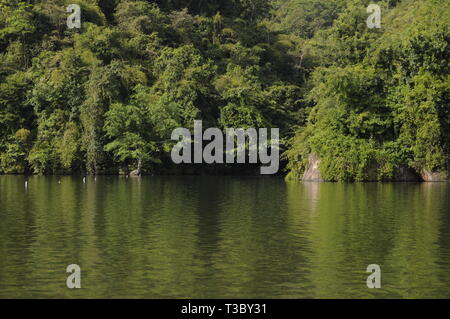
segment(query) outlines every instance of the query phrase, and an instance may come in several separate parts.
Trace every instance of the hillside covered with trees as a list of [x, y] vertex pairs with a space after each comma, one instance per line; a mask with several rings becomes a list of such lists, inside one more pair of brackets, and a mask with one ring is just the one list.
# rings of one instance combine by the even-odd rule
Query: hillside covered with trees
[[[178, 127], [192, 128], [195, 119], [202, 119], [204, 127], [280, 127], [284, 171], [290, 178], [301, 179], [316, 159], [321, 179], [337, 181], [380, 180], [401, 180], [410, 175], [425, 179], [446, 179], [450, 166], [450, 29], [450, 3], [446, 0], [392, 0], [378, 1], [356, 0], [162, 0], [156, 1], [134, 0], [0, 0], [0, 173], [67, 174], [83, 173], [94, 174], [128, 172], [139, 167], [145, 173], [162, 173], [171, 167], [170, 151], [174, 144], [170, 139], [171, 131]], [[74, 2], [82, 7], [82, 28], [68, 29], [66, 7]], [[372, 1], [382, 7], [382, 28], [367, 28], [367, 7]]]

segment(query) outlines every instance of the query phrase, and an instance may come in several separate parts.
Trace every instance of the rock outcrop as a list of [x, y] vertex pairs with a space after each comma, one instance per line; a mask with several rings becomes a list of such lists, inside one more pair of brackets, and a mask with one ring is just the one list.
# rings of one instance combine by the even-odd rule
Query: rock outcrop
[[[448, 181], [448, 175], [444, 173], [440, 172], [430, 173], [432, 172], [424, 172], [421, 174], [416, 173], [413, 169], [406, 167], [400, 167], [396, 168], [395, 173], [393, 178], [386, 181], [399, 182], [410, 182], [433, 181]], [[308, 163], [304, 173], [301, 180], [304, 181], [308, 181], [321, 182], [325, 181], [321, 176], [319, 168], [320, 160], [316, 153], [311, 153], [308, 158]], [[368, 168], [366, 176], [365, 181], [380, 181], [377, 175], [378, 166], [374, 164]]]
[[311, 153], [308, 158], [308, 164], [302, 178], [303, 181], [308, 181], [321, 182], [325, 181], [321, 178], [319, 167], [320, 161], [316, 153]]
[[138, 161], [138, 166], [136, 170], [132, 171], [129, 175], [131, 177], [141, 177], [142, 169], [142, 162], [140, 158]]
[[439, 182], [448, 181], [449, 179], [449, 177], [447, 173], [443, 172], [432, 172], [427, 170], [423, 170], [421, 173], [421, 175], [422, 179], [426, 182]]
[[129, 176], [132, 177], [140, 177], [141, 175], [141, 174], [140, 170], [136, 169], [138, 170], [135, 170], [131, 172], [130, 172]]

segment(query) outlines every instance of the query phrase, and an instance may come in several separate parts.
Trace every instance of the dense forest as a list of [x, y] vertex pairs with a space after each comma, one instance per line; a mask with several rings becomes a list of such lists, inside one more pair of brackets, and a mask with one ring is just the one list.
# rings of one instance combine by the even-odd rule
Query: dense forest
[[[357, 0], [93, 0], [0, 0], [0, 174], [108, 174], [127, 173], [137, 168], [147, 174], [165, 173], [173, 167], [169, 152], [175, 143], [169, 138], [176, 127], [192, 128], [195, 119], [202, 119], [204, 127], [235, 128], [280, 127], [283, 170], [288, 178], [301, 179], [316, 166], [315, 179], [335, 181], [394, 180], [446, 180], [450, 169], [450, 0], [389, 0], [379, 1]], [[69, 29], [66, 24], [68, 4], [79, 4], [82, 10], [81, 28]], [[366, 21], [370, 14], [366, 9], [370, 3], [377, 3], [382, 9], [381, 28], [368, 28]]]

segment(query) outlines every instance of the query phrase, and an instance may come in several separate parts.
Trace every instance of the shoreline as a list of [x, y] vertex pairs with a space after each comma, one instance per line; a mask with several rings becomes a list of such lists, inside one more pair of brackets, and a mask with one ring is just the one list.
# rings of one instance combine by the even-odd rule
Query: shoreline
[[316, 180], [307, 180], [286, 178], [286, 175], [272, 175], [246, 174], [239, 175], [233, 174], [143, 174], [140, 176], [130, 176], [126, 174], [100, 174], [96, 175], [78, 174], [45, 174], [41, 175], [37, 174], [0, 174], [0, 177], [7, 176], [23, 177], [27, 178], [30, 177], [71, 177], [86, 178], [109, 177], [122, 177], [126, 179], [136, 179], [152, 177], [175, 177], [179, 178], [182, 177], [191, 178], [195, 177], [208, 178], [218, 177], [241, 178], [276, 178], [285, 180], [287, 182], [296, 182], [316, 184], [373, 184], [377, 183], [382, 184], [394, 183], [399, 184], [419, 184], [426, 183], [424, 184], [450, 183], [450, 180], [431, 181], [419, 180], [410, 180], [406, 181], [402, 180], [390, 180], [380, 181], [374, 180], [352, 181], [338, 181]]

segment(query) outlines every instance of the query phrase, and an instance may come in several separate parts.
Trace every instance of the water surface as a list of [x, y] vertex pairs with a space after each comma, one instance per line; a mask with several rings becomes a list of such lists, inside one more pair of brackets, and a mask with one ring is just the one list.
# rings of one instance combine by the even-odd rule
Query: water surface
[[[147, 177], [140, 179], [108, 177], [87, 178], [85, 185], [80, 177], [38, 177], [0, 176], [0, 298], [298, 298], [450, 298], [450, 185], [446, 183], [348, 184], [286, 182], [277, 177]], [[77, 263], [82, 269], [82, 288], [71, 290], [66, 287], [66, 266]], [[378, 264], [381, 268], [382, 289], [367, 289], [368, 264]], [[23, 187], [27, 179], [29, 188]]]

